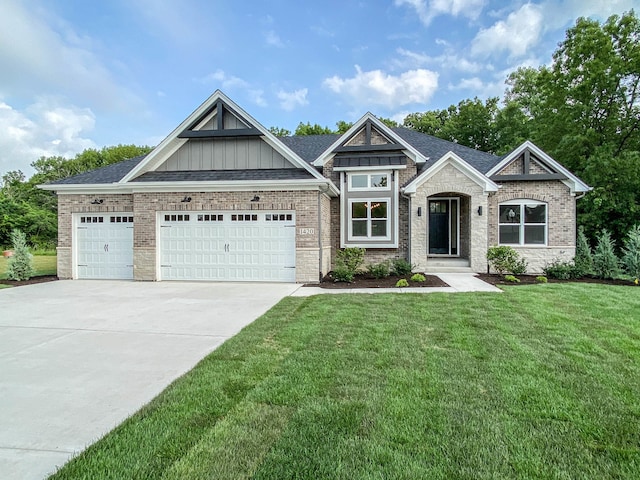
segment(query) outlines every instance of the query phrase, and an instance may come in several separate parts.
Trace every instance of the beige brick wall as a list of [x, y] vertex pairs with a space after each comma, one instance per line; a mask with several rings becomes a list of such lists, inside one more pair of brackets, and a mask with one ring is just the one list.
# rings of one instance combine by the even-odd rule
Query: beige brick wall
[[[430, 179], [418, 188], [416, 193], [412, 200], [412, 208], [413, 212], [411, 234], [411, 262], [416, 265], [418, 269], [425, 269], [428, 264], [428, 198], [435, 196], [461, 196], [460, 206], [466, 210], [461, 214], [461, 253], [467, 255], [472, 269], [477, 272], [486, 271], [487, 227], [487, 218], [485, 213], [481, 216], [477, 214], [478, 207], [482, 207], [484, 213], [488, 207], [488, 197], [481, 186], [469, 179], [467, 175], [451, 165], [447, 165]], [[416, 212], [420, 205], [424, 214], [418, 217]], [[470, 232], [466, 239], [462, 237], [466, 232]], [[466, 224], [462, 225], [463, 220]]]
[[[253, 191], [249, 192], [199, 192], [143, 193], [116, 195], [99, 195], [104, 200], [100, 206], [90, 205], [96, 195], [60, 195], [58, 200], [59, 210], [58, 271], [62, 278], [72, 278], [72, 213], [97, 212], [134, 212], [134, 279], [139, 280], [157, 280], [156, 265], [156, 231], [157, 211], [195, 212], [199, 211], [254, 210], [296, 211], [296, 281], [303, 283], [318, 282], [321, 270], [327, 273], [331, 260], [331, 239], [330, 235], [331, 217], [326, 215], [321, 226], [318, 222], [318, 208], [330, 211], [330, 202], [327, 196], [316, 191]], [[322, 245], [324, 265], [320, 266], [320, 249]], [[256, 195], [260, 197], [259, 203], [249, 201]], [[191, 197], [191, 202], [182, 202], [184, 196]]]
[[501, 182], [501, 189], [494, 195], [490, 197], [489, 208], [489, 245], [498, 245], [498, 205], [509, 200], [522, 199], [531, 199], [547, 203], [548, 232], [547, 247], [514, 247], [529, 263], [528, 273], [540, 273], [546, 264], [556, 259], [571, 260], [575, 254], [576, 224], [576, 201], [569, 188], [560, 181], [529, 181], [525, 182]]

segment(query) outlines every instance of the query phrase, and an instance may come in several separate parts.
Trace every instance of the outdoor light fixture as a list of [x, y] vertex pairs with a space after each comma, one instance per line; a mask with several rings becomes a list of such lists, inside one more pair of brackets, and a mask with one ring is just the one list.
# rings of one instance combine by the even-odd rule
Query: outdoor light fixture
[[102, 199], [95, 198], [91, 203], [93, 205], [99, 205], [103, 203], [105, 201]]
[[183, 203], [188, 203], [192, 201], [191, 197], [186, 196], [180, 201]]
[[417, 211], [417, 215], [418, 217], [422, 216], [422, 207], [418, 207]]
[[260, 197], [258, 195], [254, 195], [254, 196], [251, 200], [251, 202], [258, 202], [260, 201]]
[[482, 212], [483, 210], [482, 206], [479, 206], [477, 210], [479, 216], [482, 216]]

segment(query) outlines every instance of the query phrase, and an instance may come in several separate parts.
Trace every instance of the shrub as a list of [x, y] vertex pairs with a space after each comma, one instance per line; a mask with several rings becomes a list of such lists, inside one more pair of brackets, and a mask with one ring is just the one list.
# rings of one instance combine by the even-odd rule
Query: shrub
[[21, 231], [16, 229], [11, 232], [10, 238], [13, 245], [14, 255], [8, 258], [6, 274], [8, 279], [19, 281], [30, 279], [34, 274], [31, 255], [29, 252], [26, 242], [26, 235]]
[[356, 247], [348, 247], [337, 252], [335, 261], [336, 267], [344, 267], [346, 268], [355, 275], [355, 274], [362, 265], [364, 261], [365, 249]]
[[513, 275], [505, 275], [504, 277], [505, 281], [507, 281], [513, 283], [520, 283], [520, 280]]
[[413, 282], [425, 282], [426, 280], [425, 276], [419, 273], [415, 273], [417, 274], [412, 275], [410, 279]]
[[519, 254], [511, 247], [507, 246], [493, 246], [488, 249], [487, 254], [487, 259], [494, 270], [501, 274], [510, 273], [515, 275], [524, 274], [527, 268], [527, 264], [526, 260], [520, 258]]
[[635, 225], [628, 233], [624, 241], [624, 246], [623, 250], [622, 263], [627, 273], [636, 279], [636, 280], [640, 278], [640, 225]]
[[572, 262], [556, 259], [544, 267], [543, 272], [547, 277], [556, 279], [565, 280], [573, 279], [582, 277], [583, 275], [576, 265]]
[[354, 276], [354, 272], [352, 272], [348, 267], [341, 265], [343, 266], [338, 266], [334, 269], [332, 273], [333, 275], [334, 281], [339, 282], [345, 282], [349, 283], [353, 281]]
[[536, 280], [537, 283], [548, 283], [548, 281], [547, 277], [543, 276], [537, 276], [535, 280]]
[[398, 258], [393, 260], [392, 265], [392, 270], [394, 275], [401, 276], [408, 275], [412, 273], [413, 265], [405, 259]]
[[395, 286], [399, 288], [406, 287], [410, 286], [409, 285], [408, 281], [405, 279], [401, 279], [397, 281]]
[[591, 247], [584, 232], [584, 227], [579, 226], [576, 245], [576, 252], [574, 260], [574, 263], [580, 277], [594, 273], [593, 272], [593, 255]]
[[367, 267], [368, 272], [375, 278], [379, 279], [388, 277], [390, 275], [390, 271], [389, 262], [385, 261], [377, 264], [372, 264]]
[[599, 234], [593, 257], [593, 267], [596, 277], [604, 279], [612, 279], [616, 277], [620, 274], [620, 262], [615, 253], [615, 245], [609, 232], [605, 229]]

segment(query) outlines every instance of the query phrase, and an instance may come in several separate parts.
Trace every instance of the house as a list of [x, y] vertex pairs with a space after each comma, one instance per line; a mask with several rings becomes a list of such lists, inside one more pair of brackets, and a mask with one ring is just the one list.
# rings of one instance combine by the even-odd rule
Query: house
[[149, 154], [41, 186], [58, 193], [58, 275], [62, 278], [237, 281], [316, 282], [331, 270], [337, 249], [354, 246], [366, 248], [366, 261], [370, 263], [392, 258], [407, 258], [420, 272], [442, 268], [449, 263], [467, 271], [487, 271], [486, 251], [490, 245], [510, 245], [528, 260], [530, 272], [538, 272], [553, 259], [571, 260], [575, 252], [576, 200], [590, 188], [529, 141], [502, 158], [404, 128], [390, 128], [368, 112], [344, 134], [277, 138], [221, 91], [216, 91]]

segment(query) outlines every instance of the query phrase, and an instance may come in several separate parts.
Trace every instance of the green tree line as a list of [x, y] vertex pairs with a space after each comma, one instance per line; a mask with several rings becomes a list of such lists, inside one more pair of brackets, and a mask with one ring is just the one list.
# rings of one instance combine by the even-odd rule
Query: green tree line
[[[608, 228], [618, 245], [632, 226], [640, 221], [640, 21], [633, 10], [624, 14], [611, 16], [603, 23], [587, 18], [579, 18], [555, 51], [551, 65], [534, 68], [520, 68], [508, 76], [504, 98], [493, 97], [483, 101], [477, 98], [463, 100], [444, 109], [412, 113], [405, 118], [402, 126], [501, 156], [529, 139], [589, 184], [594, 189], [578, 202], [578, 222], [592, 240], [601, 229]], [[12, 171], [3, 176], [0, 191], [0, 245], [7, 245], [11, 229], [18, 228], [26, 232], [31, 244], [54, 244], [56, 236], [56, 199], [52, 193], [37, 189], [36, 185], [103, 166], [148, 152], [151, 148], [129, 145], [86, 150], [72, 159], [57, 157], [43, 157], [31, 164], [37, 173], [27, 180], [21, 171]], [[293, 134], [298, 135], [344, 134], [353, 124], [340, 120], [334, 129], [316, 124], [300, 122]], [[270, 131], [279, 137], [292, 134], [285, 128], [271, 127]], [[391, 119], [381, 119], [390, 127], [399, 126]]]

